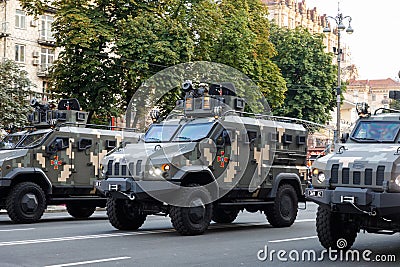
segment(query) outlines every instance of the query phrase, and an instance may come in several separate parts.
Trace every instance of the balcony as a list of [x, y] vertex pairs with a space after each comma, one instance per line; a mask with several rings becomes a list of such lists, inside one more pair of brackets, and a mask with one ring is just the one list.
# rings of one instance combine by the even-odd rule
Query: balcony
[[54, 37], [41, 36], [38, 40], [38, 43], [42, 45], [54, 47], [56, 46], [56, 42]]
[[48, 77], [49, 75], [49, 71], [52, 65], [53, 64], [40, 64], [38, 67], [37, 76], [40, 77]]
[[8, 26], [8, 22], [1, 22], [0, 25], [0, 38], [5, 37], [11, 36], [10, 35], [10, 34]]

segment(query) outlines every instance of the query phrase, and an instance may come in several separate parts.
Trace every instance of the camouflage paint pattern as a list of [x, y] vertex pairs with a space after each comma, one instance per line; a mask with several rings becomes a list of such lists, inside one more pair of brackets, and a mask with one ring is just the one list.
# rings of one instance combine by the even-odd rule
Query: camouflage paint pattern
[[[298, 174], [305, 186], [306, 180], [306, 155], [307, 151], [306, 144], [296, 141], [301, 137], [306, 140], [307, 132], [302, 125], [245, 117], [239, 118], [244, 127], [240, 129], [237, 116], [225, 116], [222, 122], [214, 118], [198, 118], [187, 121], [183, 120], [168, 121], [167, 124], [179, 124], [212, 122], [216, 125], [210, 132], [206, 138], [199, 142], [165, 142], [129, 144], [122, 149], [105, 157], [102, 163], [105, 168], [110, 165], [109, 171], [102, 173], [108, 177], [131, 177], [137, 180], [164, 180], [163, 176], [151, 176], [149, 171], [168, 163], [171, 167], [167, 180], [173, 180], [180, 169], [195, 166], [200, 166], [210, 169], [216, 179], [220, 178], [219, 186], [227, 188], [234, 183], [239, 188], [245, 188], [257, 195], [257, 185], [267, 188], [272, 188], [274, 177], [283, 171]], [[217, 145], [218, 133], [222, 125], [229, 134], [230, 144], [226, 144], [222, 147]], [[251, 143], [248, 136], [248, 130], [257, 132], [253, 152], [249, 152], [248, 148]], [[128, 170], [130, 163], [134, 166], [130, 173], [122, 174], [123, 164]], [[285, 142], [284, 134], [291, 136], [291, 141]]]
[[[122, 140], [126, 142], [137, 142], [139, 137], [138, 133], [96, 129], [68, 126], [64, 126], [57, 129], [48, 129], [35, 131], [31, 133], [43, 132], [48, 135], [42, 144], [38, 146], [30, 148], [17, 148], [10, 150], [0, 150], [1, 178], [8, 178], [14, 169], [19, 168], [37, 168], [42, 170], [46, 175], [53, 185], [92, 185], [94, 181], [98, 178], [101, 160], [112, 147], [107, 147], [107, 141], [114, 141], [117, 146], [121, 145]], [[49, 147], [55, 140], [60, 138], [65, 140], [69, 143], [63, 148], [53, 152], [49, 152]], [[92, 144], [88, 147], [80, 150], [78, 142], [83, 139], [91, 140]]]
[[[325, 188], [328, 179], [332, 187], [354, 187], [369, 188], [375, 191], [380, 192], [384, 191], [391, 192], [400, 192], [400, 185], [396, 185], [396, 178], [398, 179], [397, 184], [400, 182], [400, 151], [399, 147], [400, 137], [398, 132], [393, 140], [389, 141], [374, 139], [357, 140], [354, 136], [357, 127], [362, 123], [367, 123], [372, 126], [375, 123], [385, 122], [389, 125], [398, 125], [400, 118], [399, 113], [383, 113], [359, 119], [352, 132], [349, 140], [345, 143], [337, 145], [334, 152], [329, 154], [314, 161], [312, 168], [317, 170], [325, 175], [325, 181], [319, 181], [317, 175], [312, 175], [312, 183], [315, 188]], [[380, 132], [382, 133], [385, 129], [381, 127]]]

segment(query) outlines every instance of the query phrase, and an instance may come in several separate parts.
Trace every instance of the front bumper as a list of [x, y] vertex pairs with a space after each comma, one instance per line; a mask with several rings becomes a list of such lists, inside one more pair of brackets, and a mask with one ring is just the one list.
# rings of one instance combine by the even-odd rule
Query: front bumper
[[393, 214], [399, 214], [400, 206], [400, 193], [375, 192], [370, 189], [354, 188], [338, 187], [332, 190], [330, 189], [306, 189], [306, 199], [327, 207], [334, 211], [342, 213], [363, 214], [367, 213], [372, 214], [376, 213], [381, 216]]
[[156, 199], [161, 196], [166, 194], [170, 194], [179, 189], [179, 185], [168, 181], [136, 181], [131, 178], [109, 178], [106, 180], [97, 180], [95, 184], [97, 189], [102, 193], [107, 196], [112, 196], [116, 198], [119, 198], [135, 200], [152, 199]]

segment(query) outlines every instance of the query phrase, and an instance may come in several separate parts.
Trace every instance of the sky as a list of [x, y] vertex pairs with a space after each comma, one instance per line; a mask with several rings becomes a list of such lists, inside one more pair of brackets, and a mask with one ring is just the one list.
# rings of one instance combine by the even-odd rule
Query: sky
[[[400, 68], [400, 1], [398, 0], [331, 0], [305, 0], [307, 8], [310, 9], [317, 6], [317, 12], [321, 15], [325, 14], [334, 17], [338, 14], [338, 2], [340, 2], [340, 12], [345, 16], [351, 16], [352, 20], [351, 25], [354, 30], [353, 34], [349, 35], [344, 32], [341, 36], [344, 43], [348, 45], [351, 52], [351, 61], [358, 67], [359, 75], [359, 79], [382, 79], [391, 78], [395, 80], [399, 80], [398, 75]], [[344, 25], [348, 26], [348, 21], [346, 20]]]

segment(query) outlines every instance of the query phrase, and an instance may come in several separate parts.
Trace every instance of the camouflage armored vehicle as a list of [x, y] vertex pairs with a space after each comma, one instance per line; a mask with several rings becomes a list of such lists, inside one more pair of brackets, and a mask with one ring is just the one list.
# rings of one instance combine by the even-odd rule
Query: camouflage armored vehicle
[[93, 183], [98, 177], [100, 160], [111, 150], [120, 145], [124, 136], [124, 141], [137, 142], [139, 133], [117, 131], [102, 129], [86, 128], [87, 113], [80, 111], [80, 106], [76, 99], [61, 100], [57, 110], [51, 110], [49, 105], [39, 104], [36, 100], [32, 100], [31, 105], [36, 109], [29, 117], [33, 127], [27, 127], [26, 130], [6, 135], [0, 143], [0, 209], [6, 209], [11, 220], [17, 223], [30, 223], [38, 221], [48, 205], [61, 204], [66, 204], [67, 211], [75, 218], [86, 218], [92, 215], [96, 207], [105, 207], [106, 199], [95, 191]]
[[[306, 197], [319, 205], [316, 219], [317, 231], [320, 242], [325, 248], [346, 249], [350, 248], [354, 242], [359, 231], [363, 230], [372, 233], [392, 234], [400, 231], [400, 111], [381, 108], [372, 115], [368, 113], [365, 105], [360, 105], [358, 110], [360, 117], [350, 135], [345, 137], [345, 143], [338, 144], [334, 152], [316, 160], [312, 166], [312, 182], [314, 189], [307, 189]], [[389, 95], [393, 98], [394, 94], [392, 91]]]
[[237, 97], [233, 84], [200, 84], [196, 87], [189, 82], [185, 82], [182, 89], [186, 92], [184, 100], [178, 101], [178, 106], [184, 110], [182, 116], [174, 116], [151, 125], [141, 142], [134, 144], [129, 144], [105, 157], [102, 162], [103, 180], [98, 181], [97, 188], [108, 196], [107, 211], [110, 222], [115, 228], [123, 230], [136, 230], [145, 222], [147, 215], [169, 215], [175, 230], [184, 235], [192, 235], [204, 233], [212, 220], [218, 223], [232, 223], [242, 209], [251, 212], [264, 211], [269, 222], [276, 227], [287, 227], [292, 225], [297, 215], [298, 201], [303, 201], [307, 178], [306, 174], [307, 132], [303, 126], [295, 123], [278, 121], [269, 116], [254, 115], [244, 112], [244, 99]]

